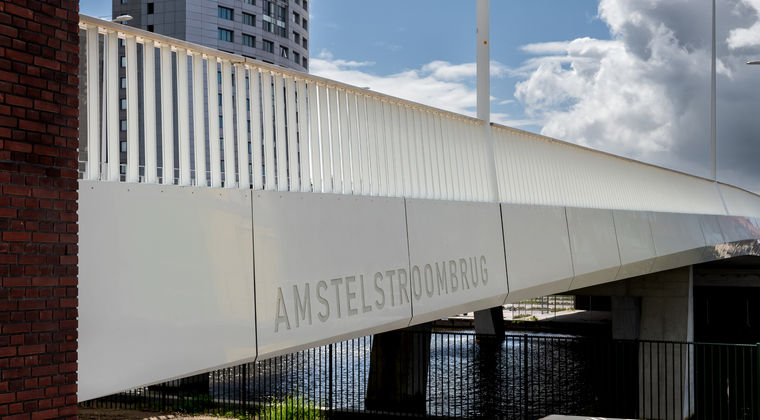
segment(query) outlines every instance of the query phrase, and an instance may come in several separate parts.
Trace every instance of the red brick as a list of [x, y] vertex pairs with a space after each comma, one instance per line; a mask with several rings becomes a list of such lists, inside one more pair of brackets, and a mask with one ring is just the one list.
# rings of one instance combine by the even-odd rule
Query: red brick
[[28, 232], [3, 232], [3, 240], [10, 242], [28, 242], [31, 238], [31, 234]]

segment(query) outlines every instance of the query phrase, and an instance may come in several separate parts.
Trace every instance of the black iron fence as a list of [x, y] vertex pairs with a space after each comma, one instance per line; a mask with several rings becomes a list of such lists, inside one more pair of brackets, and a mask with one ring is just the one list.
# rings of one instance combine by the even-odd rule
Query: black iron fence
[[[259, 418], [306, 419], [364, 416], [421, 416], [451, 418], [482, 418], [533, 419], [552, 414], [639, 418], [760, 419], [760, 377], [760, 346], [746, 345], [641, 341], [627, 341], [542, 334], [493, 336], [477, 336], [473, 333], [425, 332], [403, 332], [412, 339], [425, 344], [421, 357], [411, 357], [390, 366], [395, 382], [382, 379], [382, 365], [372, 359], [373, 337], [359, 338], [149, 387], [141, 388], [83, 403], [85, 407], [123, 408], [161, 411], [218, 412]], [[416, 392], [420, 403], [416, 407], [407, 404]], [[394, 351], [408, 351], [400, 345]]]

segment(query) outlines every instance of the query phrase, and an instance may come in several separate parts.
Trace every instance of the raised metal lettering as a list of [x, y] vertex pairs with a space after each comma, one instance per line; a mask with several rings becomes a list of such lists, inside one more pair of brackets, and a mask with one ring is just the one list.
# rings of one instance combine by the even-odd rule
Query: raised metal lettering
[[363, 274], [358, 277], [360, 278], [361, 290], [362, 312], [365, 313], [369, 312], [373, 309], [370, 305], [366, 305], [365, 292], [364, 276]]
[[488, 272], [486, 268], [486, 257], [481, 255], [480, 260], [481, 276], [483, 284], [484, 285], [486, 285], [488, 281]]
[[[296, 327], [300, 327], [300, 321], [308, 319], [308, 324], [311, 325], [312, 321], [311, 305], [309, 284], [305, 282], [304, 289], [304, 296], [303, 301], [301, 301], [297, 285], [293, 285], [295, 317], [295, 321]], [[300, 316], [298, 315], [300, 310]]]
[[421, 271], [419, 267], [415, 265], [412, 267], [411, 280], [412, 290], [414, 298], [418, 301], [421, 299], [423, 291], [422, 290], [422, 278]]
[[395, 307], [395, 299], [394, 290], [393, 277], [395, 273], [395, 270], [389, 270], [385, 272], [385, 274], [388, 278], [390, 287], [391, 305], [391, 307]]
[[374, 278], [374, 283], [375, 290], [379, 293], [382, 300], [376, 300], [375, 305], [378, 310], [384, 309], [386, 299], [385, 297], [385, 293], [384, 289], [380, 285], [380, 283], [383, 279], [383, 274], [380, 272], [376, 272]]
[[[290, 323], [288, 318], [286, 306], [283, 301], [282, 289], [279, 287], [277, 288], [276, 307], [276, 314], [274, 330], [276, 334], [279, 330], [280, 323], [285, 322], [287, 330], [291, 329]], [[284, 314], [285, 315], [281, 315], [281, 307]]]
[[399, 305], [404, 305], [404, 296], [407, 303], [410, 303], [409, 284], [408, 274], [404, 268], [399, 268], [397, 271], [399, 282]]
[[446, 263], [444, 262], [441, 263], [441, 267], [440, 268], [437, 262], [435, 263], [436, 269], [436, 273], [438, 288], [438, 295], [441, 296], [441, 289], [445, 290], [446, 294], [448, 294], [448, 283], [446, 277]]
[[450, 260], [449, 263], [449, 273], [451, 284], [451, 293], [456, 292], [459, 286], [458, 282], [459, 283], [457, 275], [457, 264], [455, 260]]
[[343, 278], [336, 278], [330, 280], [332, 285], [334, 286], [335, 290], [336, 301], [338, 318], [342, 318], [342, 315], [340, 301], [340, 287], [339, 287], [343, 282]]
[[345, 278], [346, 282], [346, 288], [347, 308], [348, 316], [352, 316], [358, 314], [358, 309], [352, 307], [352, 300], [356, 298], [356, 293], [351, 291], [351, 284], [355, 282], [355, 276], [348, 276]]
[[424, 273], [426, 293], [428, 297], [432, 297], [434, 290], [434, 282], [432, 268], [430, 264], [426, 264], [424, 267]]
[[462, 288], [464, 291], [465, 285], [468, 290], [470, 287], [468, 279], [467, 261], [463, 258], [459, 258], [460, 272], [460, 276], [462, 284]]
[[326, 322], [329, 318], [330, 314], [330, 310], [329, 301], [321, 295], [321, 290], [324, 289], [326, 290], [328, 286], [325, 280], [320, 280], [317, 284], [317, 291], [316, 293], [318, 301], [323, 305], [326, 311], [327, 312], [323, 314], [321, 310], [317, 315], [321, 322]]

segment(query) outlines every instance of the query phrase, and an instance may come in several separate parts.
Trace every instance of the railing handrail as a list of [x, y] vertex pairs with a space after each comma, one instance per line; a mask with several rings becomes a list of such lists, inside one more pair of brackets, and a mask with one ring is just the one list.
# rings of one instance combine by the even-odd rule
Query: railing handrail
[[108, 30], [112, 30], [122, 34], [134, 36], [138, 38], [137, 42], [146, 39], [159, 43], [170, 44], [174, 47], [178, 47], [198, 52], [221, 59], [229, 61], [233, 64], [246, 64], [300, 79], [309, 80], [362, 95], [376, 98], [389, 102], [399, 103], [410, 107], [476, 123], [484, 123], [477, 118], [457, 113], [432, 106], [367, 89], [300, 71], [267, 63], [263, 61], [193, 43], [121, 24], [92, 17], [80, 13], [80, 26], [90, 24]]
[[585, 152], [602, 155], [607, 157], [661, 170], [672, 173], [686, 176], [710, 183], [714, 183], [739, 190], [760, 198], [760, 194], [745, 189], [737, 186], [720, 181], [716, 181], [702, 176], [674, 169], [624, 156], [614, 154], [610, 152], [592, 148], [575, 143], [536, 133], [516, 128], [503, 125], [491, 121], [490, 125], [494, 128], [511, 132], [532, 137], [536, 139], [582, 150]]
[[[760, 216], [760, 195], [739, 187], [572, 143], [410, 101], [117, 23], [80, 15], [80, 27], [87, 32], [88, 43], [103, 38], [103, 44], [87, 47], [89, 76], [85, 80], [88, 134], [87, 179], [118, 181], [122, 158], [117, 149], [127, 131], [127, 182], [140, 182], [140, 159], [145, 159], [147, 183], [158, 182], [157, 154], [163, 158], [162, 183], [291, 191], [316, 192], [581, 207], [704, 214]], [[143, 90], [145, 97], [139, 103], [133, 87], [128, 88], [126, 121], [120, 114], [116, 78], [125, 74], [126, 84]], [[156, 133], [155, 117], [178, 118], [178, 133], [169, 125], [161, 125], [162, 133]], [[142, 56], [155, 55], [142, 61], [142, 86], [137, 65], [137, 44], [142, 44]], [[123, 70], [118, 70], [117, 39], [124, 40]], [[103, 93], [99, 95], [98, 74], [102, 70]], [[95, 63], [102, 49], [103, 70]], [[139, 118], [151, 119], [138, 130]], [[218, 83], [203, 83], [213, 77], [221, 78]], [[170, 65], [182, 71], [171, 74]], [[186, 96], [191, 86], [194, 98]], [[209, 174], [199, 179], [192, 174]], [[156, 151], [156, 138], [162, 139]]]

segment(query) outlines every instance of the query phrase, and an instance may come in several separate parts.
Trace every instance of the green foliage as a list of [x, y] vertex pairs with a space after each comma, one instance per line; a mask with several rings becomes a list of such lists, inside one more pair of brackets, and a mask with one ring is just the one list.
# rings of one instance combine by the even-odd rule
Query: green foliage
[[316, 403], [306, 399], [304, 396], [296, 396], [290, 395], [281, 401], [276, 401], [264, 408], [260, 418], [268, 420], [320, 420], [325, 418], [324, 413], [317, 407]]

